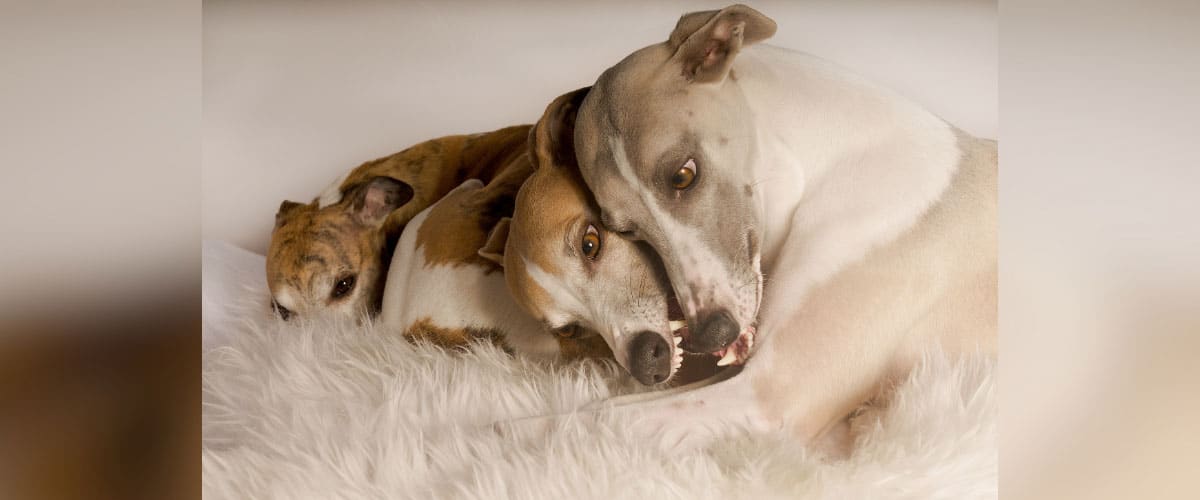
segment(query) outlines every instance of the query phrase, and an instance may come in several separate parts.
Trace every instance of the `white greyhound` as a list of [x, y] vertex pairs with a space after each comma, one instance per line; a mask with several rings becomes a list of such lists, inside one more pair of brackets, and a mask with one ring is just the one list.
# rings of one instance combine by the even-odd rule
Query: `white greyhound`
[[723, 10], [684, 14], [667, 41], [638, 50], [608, 70], [575, 102], [559, 99], [571, 109], [546, 112], [564, 119], [553, 149], [574, 149], [583, 179], [595, 197], [605, 226], [627, 238], [646, 241], [661, 258], [689, 328], [659, 331], [674, 355], [673, 335], [681, 336], [684, 351], [714, 353], [734, 367], [698, 384], [610, 401], [601, 407], [637, 413], [640, 431], [670, 440], [700, 441], [732, 426], [784, 430], [809, 443], [913, 365], [927, 349], [937, 346], [950, 353], [996, 349], [996, 141], [973, 138], [917, 105], [818, 57], [757, 43], [775, 34], [775, 22], [751, 8], [736, 4]]

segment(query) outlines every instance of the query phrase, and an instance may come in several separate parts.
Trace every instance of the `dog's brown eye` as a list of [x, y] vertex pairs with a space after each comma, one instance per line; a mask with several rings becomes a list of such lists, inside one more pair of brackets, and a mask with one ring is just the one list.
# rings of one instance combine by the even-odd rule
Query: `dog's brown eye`
[[554, 329], [555, 335], [562, 338], [568, 338], [566, 339], [574, 338], [578, 336], [578, 326], [575, 324], [570, 324]]
[[279, 314], [282, 320], [287, 321], [293, 313], [291, 311], [278, 304], [278, 301], [272, 300], [271, 304], [273, 309]]
[[581, 242], [581, 249], [585, 257], [591, 260], [595, 259], [600, 249], [601, 243], [600, 237], [598, 231], [594, 225], [589, 225], [586, 230]]
[[684, 190], [691, 186], [695, 179], [697, 174], [694, 159], [689, 159], [686, 163], [677, 170], [671, 177], [670, 181], [673, 188], [677, 190]]
[[340, 279], [335, 285], [331, 293], [331, 297], [335, 299], [340, 299], [353, 290], [356, 282], [356, 278], [353, 274]]

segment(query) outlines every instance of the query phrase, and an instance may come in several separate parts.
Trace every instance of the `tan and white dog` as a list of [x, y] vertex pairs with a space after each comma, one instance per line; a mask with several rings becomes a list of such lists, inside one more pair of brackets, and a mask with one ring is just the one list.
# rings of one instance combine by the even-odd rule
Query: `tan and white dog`
[[267, 256], [266, 271], [273, 307], [283, 319], [324, 313], [351, 317], [372, 316], [379, 310], [386, 270], [394, 244], [407, 223], [417, 214], [467, 179], [491, 180], [499, 170], [525, 154], [530, 125], [517, 125], [486, 133], [447, 136], [419, 143], [395, 154], [364, 163], [346, 174], [308, 204], [284, 201], [278, 211]]
[[532, 170], [527, 157], [523, 153], [504, 166], [487, 186], [477, 179], [467, 180], [413, 218], [399, 240], [390, 264], [384, 292], [380, 320], [385, 327], [415, 339], [425, 339], [444, 346], [464, 346], [476, 339], [492, 341], [511, 351], [534, 358], [553, 359], [610, 358], [612, 353], [598, 336], [552, 335], [541, 323], [522, 311], [508, 291], [499, 255], [501, 242], [489, 239], [492, 234], [505, 235], [513, 212], [514, 198]]
[[[556, 127], [571, 127], [560, 115], [571, 111], [582, 95], [581, 91], [558, 97], [534, 127], [529, 151], [536, 170], [519, 191], [511, 223], [499, 226], [492, 236], [493, 246], [499, 248], [502, 241], [505, 276], [516, 302], [545, 327], [567, 337], [596, 333], [611, 349], [617, 362], [640, 382], [647, 385], [661, 384], [674, 377], [684, 363], [683, 351], [662, 341], [662, 331], [669, 331], [673, 319], [680, 326], [683, 318], [677, 307], [669, 308], [670, 286], [660, 263], [648, 246], [620, 238], [600, 223], [599, 210], [583, 183], [569, 145], [557, 151], [549, 148], [554, 144], [548, 137], [565, 133]], [[687, 378], [695, 379], [705, 360], [689, 360]]]
[[[937, 346], [951, 353], [978, 350], [993, 352], [996, 346], [996, 142], [973, 138], [906, 99], [814, 56], [757, 43], [775, 34], [776, 22], [748, 7], [737, 5], [719, 10], [684, 15], [666, 41], [638, 50], [602, 74], [584, 97], [557, 101], [546, 114], [562, 120], [547, 149], [566, 150], [572, 144], [583, 178], [601, 209], [600, 219], [608, 229], [649, 245], [660, 256], [689, 327], [678, 331], [660, 327], [661, 345], [674, 346], [676, 333], [687, 351], [714, 353], [736, 366], [695, 385], [614, 400], [601, 405], [637, 413], [641, 432], [673, 442], [699, 443], [729, 428], [784, 429], [809, 443], [911, 368], [925, 350]], [[537, 283], [549, 300], [570, 309], [575, 285], [550, 275]]]

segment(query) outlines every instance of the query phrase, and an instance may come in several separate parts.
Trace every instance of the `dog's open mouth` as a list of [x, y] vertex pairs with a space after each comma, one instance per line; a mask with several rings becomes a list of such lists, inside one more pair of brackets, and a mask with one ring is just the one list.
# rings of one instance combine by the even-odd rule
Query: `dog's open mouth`
[[682, 364], [683, 356], [683, 350], [680, 346], [681, 342], [690, 334], [681, 307], [673, 295], [672, 296], [667, 299], [667, 313], [669, 325], [673, 339], [674, 346], [673, 347], [674, 353], [672, 363], [671, 375], [673, 376], [678, 370]]
[[723, 349], [712, 354], [719, 357], [718, 366], [724, 366], [734, 364], [741, 365], [749, 358], [751, 348], [753, 347], [756, 330], [755, 326], [750, 325], [739, 334], [738, 338]]
[[[741, 332], [736, 340], [724, 348], [711, 354], [720, 358], [717, 364], [718, 366], [737, 365], [743, 364], [749, 357], [754, 343], [756, 328], [752, 325]], [[690, 334], [682, 309], [675, 297], [671, 296], [667, 301], [667, 311], [668, 319], [675, 346], [672, 375], [682, 363], [683, 350], [679, 347], [682, 341], [687, 338]]]

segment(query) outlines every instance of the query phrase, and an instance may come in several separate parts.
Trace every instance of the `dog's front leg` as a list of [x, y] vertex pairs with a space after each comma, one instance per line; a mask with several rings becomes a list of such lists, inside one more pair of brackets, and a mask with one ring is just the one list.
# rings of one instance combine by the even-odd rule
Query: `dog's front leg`
[[804, 242], [789, 240], [774, 267], [774, 276], [768, 281], [759, 318], [757, 346], [742, 376], [748, 377], [766, 417], [781, 420], [797, 438], [809, 444], [878, 392], [881, 386], [902, 372], [909, 358], [904, 354], [917, 349], [909, 330], [929, 305], [925, 295], [913, 292], [913, 287], [929, 282], [915, 275], [912, 266], [875, 264], [869, 259], [847, 264], [831, 276], [814, 284], [810, 279], [812, 262], [805, 262]]

